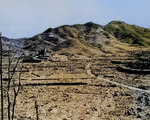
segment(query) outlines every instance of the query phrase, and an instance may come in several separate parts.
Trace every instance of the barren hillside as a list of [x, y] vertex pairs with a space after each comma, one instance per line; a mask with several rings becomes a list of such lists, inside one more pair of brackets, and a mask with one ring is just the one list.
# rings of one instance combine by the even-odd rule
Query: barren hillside
[[[12, 78], [10, 92], [11, 94], [10, 99], [13, 103], [14, 96], [13, 91], [20, 85], [20, 89], [16, 99], [16, 103], [14, 115], [14, 120], [27, 120], [29, 119], [34, 120], [38, 118], [40, 120], [150, 120], [150, 63], [149, 34], [150, 34], [146, 28], [140, 28], [146, 30], [139, 34], [139, 27], [134, 26], [121, 22], [112, 22], [105, 26], [103, 26], [90, 22], [85, 24], [67, 25], [58, 27], [54, 29], [50, 28], [43, 32], [31, 38], [24, 38], [19, 44], [23, 46], [16, 48], [26, 53], [26, 57], [21, 57], [17, 67], [15, 68], [19, 55], [12, 61], [10, 73], [16, 72], [15, 73]], [[10, 39], [3, 38], [3, 43], [6, 49], [3, 52], [3, 69], [4, 91], [4, 107], [5, 119], [7, 119], [7, 96], [8, 74], [8, 48]], [[115, 29], [112, 27], [118, 28], [120, 32], [127, 28], [122, 28], [122, 25], [136, 31], [136, 34], [145, 36], [141, 41], [146, 40], [146, 46], [140, 42], [135, 42], [132, 34], [127, 36], [118, 32], [118, 37]], [[36, 59], [27, 62], [22, 60], [31, 57]], [[38, 51], [46, 49], [46, 54], [39, 54]], [[19, 41], [14, 39], [14, 42]], [[12, 54], [14, 55], [15, 48]], [[20, 84], [18, 81], [20, 77]], [[132, 42], [129, 42], [131, 38]]]

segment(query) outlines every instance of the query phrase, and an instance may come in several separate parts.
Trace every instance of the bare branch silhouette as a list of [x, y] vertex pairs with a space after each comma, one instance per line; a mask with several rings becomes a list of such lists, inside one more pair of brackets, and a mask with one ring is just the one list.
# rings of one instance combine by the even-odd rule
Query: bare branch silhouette
[[[14, 118], [14, 112], [16, 103], [16, 99], [20, 89], [21, 85], [21, 80], [20, 82], [21, 78], [22, 70], [23, 66], [23, 62], [20, 70], [18, 81], [19, 79], [18, 85], [16, 90], [16, 86], [14, 86], [14, 90], [13, 93], [14, 97], [12, 102], [11, 103], [10, 97], [12, 94], [12, 92], [10, 96], [10, 92], [11, 82], [13, 77], [16, 72], [16, 68], [17, 68], [22, 56], [23, 56], [24, 51], [20, 56], [19, 56], [11, 73], [11, 67], [12, 63], [15, 58], [11, 56], [14, 56], [18, 53], [17, 52], [16, 50], [13, 55], [11, 53], [11, 49], [13, 40], [11, 40], [9, 45], [8, 58], [8, 80], [7, 91], [8, 109], [7, 107], [8, 113], [8, 120], [12, 119], [13, 120]], [[17, 51], [20, 52], [22, 51]], [[11, 108], [12, 106], [12, 110]]]
[[23, 62], [21, 68], [19, 75], [19, 85], [17, 87], [17, 91], [14, 86], [14, 99], [13, 103], [12, 116], [12, 120], [13, 120], [14, 116], [15, 107], [16, 103], [16, 98], [19, 92], [21, 85], [21, 80], [20, 82], [21, 78], [22, 70], [23, 66]]

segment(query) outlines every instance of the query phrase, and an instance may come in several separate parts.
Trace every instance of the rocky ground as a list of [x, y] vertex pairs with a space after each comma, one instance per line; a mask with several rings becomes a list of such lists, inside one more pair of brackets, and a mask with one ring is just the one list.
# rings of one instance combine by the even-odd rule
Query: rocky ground
[[[65, 54], [56, 54], [52, 57], [50, 57], [40, 63], [23, 63], [23, 68], [21, 76], [21, 88], [18, 95], [16, 99], [16, 104], [15, 108], [14, 119], [19, 120], [25, 120], [29, 119], [34, 120], [38, 117], [41, 120], [146, 120], [150, 119], [150, 84], [149, 80], [150, 76], [149, 74], [142, 75], [136, 74], [129, 74], [124, 72], [120, 72], [116, 69], [118, 65], [111, 62], [117, 60], [122, 60], [126, 61], [130, 58], [126, 56], [113, 56], [111, 55], [95, 57], [89, 57], [80, 55], [76, 56], [69, 56]], [[6, 79], [4, 82], [5, 91], [4, 92], [4, 107], [5, 119], [7, 119], [7, 99], [6, 94], [7, 76], [7, 70], [6, 70], [8, 63], [4, 57], [5, 64], [3, 64], [3, 71], [4, 73], [3, 78]], [[11, 101], [13, 101], [13, 88], [17, 87], [18, 83], [19, 71], [21, 67], [22, 63], [19, 63], [17, 71], [13, 77], [10, 91], [11, 95]], [[144, 89], [139, 86], [147, 86], [144, 88], [148, 91], [139, 91]], [[130, 87], [120, 86], [122, 84]], [[129, 87], [138, 88], [137, 90]], [[117, 82], [119, 84], [111, 83], [113, 82]], [[109, 80], [105, 82], [103, 79]], [[16, 62], [11, 63], [15, 64]]]

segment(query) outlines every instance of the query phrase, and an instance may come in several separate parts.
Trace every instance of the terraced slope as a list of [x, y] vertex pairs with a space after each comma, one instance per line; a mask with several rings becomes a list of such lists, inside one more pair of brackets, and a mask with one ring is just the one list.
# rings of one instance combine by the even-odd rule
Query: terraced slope
[[[93, 119], [97, 120], [102, 119], [127, 119], [132, 120], [140, 118], [141, 119], [150, 119], [149, 115], [150, 111], [149, 107], [150, 103], [149, 93], [145, 92], [145, 89], [149, 90], [150, 88], [149, 75], [130, 74], [125, 72], [121, 72], [117, 70], [117, 66], [121, 64], [118, 63], [127, 63], [135, 60], [133, 56], [117, 56], [111, 55], [95, 57], [90, 57], [82, 55], [82, 57], [75, 55], [69, 56], [66, 54], [60, 53], [62, 54], [56, 54], [46, 60], [39, 63], [24, 63], [23, 67], [23, 71], [21, 75], [21, 88], [17, 97], [16, 103], [15, 114], [15, 119], [36, 119], [35, 100], [38, 106], [38, 111], [39, 119], [67, 119], [69, 120], [74, 119]], [[13, 88], [17, 86], [18, 82], [19, 72], [16, 72], [12, 80], [10, 92], [13, 92]], [[7, 106], [6, 88], [4, 93], [5, 105], [5, 118], [7, 114], [6, 104]], [[6, 60], [2, 60], [6, 62], [3, 67], [4, 75], [3, 77], [7, 77], [7, 69], [4, 67], [8, 64]], [[22, 64], [23, 63], [19, 63], [17, 70], [19, 71]], [[5, 86], [7, 85], [7, 81], [5, 78], [4, 85]], [[119, 61], [116, 63], [111, 61]], [[136, 89], [129, 89], [131, 88], [138, 88]], [[15, 62], [12, 63], [15, 65]]]

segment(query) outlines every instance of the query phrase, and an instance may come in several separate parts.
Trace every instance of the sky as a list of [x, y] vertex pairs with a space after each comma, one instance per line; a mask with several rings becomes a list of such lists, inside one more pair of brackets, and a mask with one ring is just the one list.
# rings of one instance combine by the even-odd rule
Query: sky
[[0, 32], [2, 32], [2, 36], [4, 36], [10, 38], [16, 38], [31, 37], [44, 31], [49, 28], [54, 28], [59, 26], [64, 25], [83, 24], [90, 21], [101, 25], [105, 25], [114, 20], [119, 20], [125, 22], [129, 24], [134, 24], [143, 27], [150, 28], [150, 0], [0, 0]]

